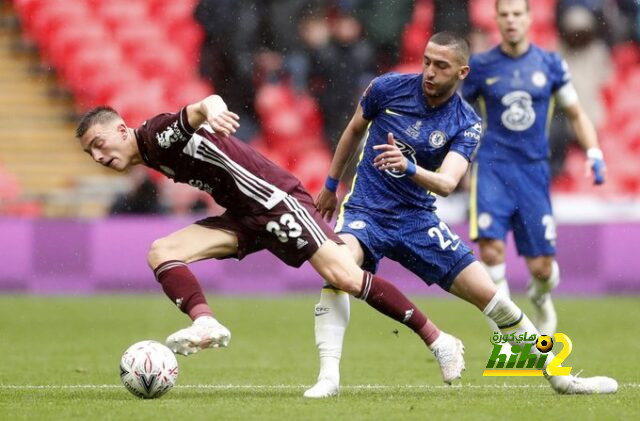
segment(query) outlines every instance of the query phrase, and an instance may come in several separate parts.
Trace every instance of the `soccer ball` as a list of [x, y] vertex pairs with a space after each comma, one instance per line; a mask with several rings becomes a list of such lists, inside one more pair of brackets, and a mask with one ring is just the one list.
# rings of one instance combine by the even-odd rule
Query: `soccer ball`
[[542, 335], [538, 337], [536, 344], [536, 348], [542, 353], [546, 353], [550, 351], [552, 349], [553, 345], [553, 340], [550, 336], [546, 335]]
[[134, 343], [123, 354], [120, 364], [120, 378], [125, 387], [135, 396], [146, 399], [158, 398], [168, 392], [175, 384], [178, 374], [178, 364], [173, 352], [166, 346], [156, 341], [148, 340]]

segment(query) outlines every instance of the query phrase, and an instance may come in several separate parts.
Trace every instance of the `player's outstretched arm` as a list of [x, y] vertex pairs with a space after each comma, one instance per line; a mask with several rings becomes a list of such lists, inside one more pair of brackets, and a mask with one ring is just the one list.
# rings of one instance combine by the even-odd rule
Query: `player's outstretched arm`
[[196, 103], [187, 106], [187, 114], [190, 127], [197, 128], [206, 122], [211, 126], [215, 133], [226, 137], [234, 133], [239, 126], [239, 116], [233, 112], [229, 111], [226, 104], [220, 96], [216, 95], [211, 95]]
[[572, 126], [578, 141], [585, 150], [587, 155], [587, 161], [585, 165], [585, 176], [589, 176], [593, 171], [594, 179], [594, 184], [601, 184], [604, 182], [606, 171], [603, 154], [599, 147], [596, 129], [579, 102], [576, 102], [564, 108], [566, 114]]
[[328, 220], [332, 218], [337, 206], [337, 197], [336, 193], [339, 181], [343, 174], [348, 163], [356, 152], [369, 123], [364, 117], [362, 108], [359, 103], [351, 120], [344, 131], [339, 141], [330, 167], [329, 172], [325, 186], [319, 194], [316, 200], [316, 205], [321, 215]]
[[441, 196], [447, 196], [453, 192], [466, 172], [469, 164], [466, 158], [456, 152], [450, 152], [446, 155], [438, 172], [431, 171], [415, 165], [406, 158], [395, 144], [395, 139], [392, 133], [388, 133], [388, 143], [374, 146], [374, 148], [380, 152], [376, 157], [374, 161], [374, 166], [380, 170], [395, 170], [408, 175], [417, 184], [426, 189]]

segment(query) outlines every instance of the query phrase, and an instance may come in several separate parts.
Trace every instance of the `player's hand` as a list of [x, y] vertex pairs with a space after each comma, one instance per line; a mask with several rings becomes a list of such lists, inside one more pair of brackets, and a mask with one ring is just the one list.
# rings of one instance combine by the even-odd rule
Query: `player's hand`
[[599, 185], [604, 183], [607, 168], [603, 157], [602, 151], [598, 148], [591, 148], [587, 150], [587, 160], [585, 166], [585, 176], [589, 178], [593, 172], [594, 184]]
[[234, 134], [239, 126], [239, 116], [236, 114], [228, 110], [227, 106], [220, 96], [216, 95], [209, 96], [202, 103], [202, 111], [208, 124], [209, 124], [216, 134], [226, 137], [232, 134]]
[[395, 139], [392, 133], [388, 133], [388, 144], [375, 145], [373, 149], [380, 151], [374, 160], [374, 166], [381, 171], [388, 170], [394, 170], [400, 173], [404, 173], [407, 168], [407, 160], [395, 143]]
[[330, 221], [332, 218], [334, 213], [337, 206], [337, 194], [328, 190], [327, 188], [323, 187], [321, 191], [318, 195], [315, 203], [321, 215], [325, 220]]

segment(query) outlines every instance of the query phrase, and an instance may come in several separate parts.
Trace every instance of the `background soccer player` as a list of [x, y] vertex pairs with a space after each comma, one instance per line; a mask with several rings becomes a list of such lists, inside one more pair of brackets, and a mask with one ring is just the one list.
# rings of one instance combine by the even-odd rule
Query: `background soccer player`
[[[351, 190], [343, 203], [336, 230], [347, 245], [358, 263], [367, 270], [374, 272], [380, 259], [385, 256], [400, 263], [430, 285], [435, 284], [476, 306], [505, 333], [535, 332], [535, 327], [509, 297], [499, 292], [482, 265], [476, 261], [468, 247], [435, 214], [434, 197], [431, 192], [445, 197], [453, 191], [467, 170], [472, 155], [480, 138], [480, 120], [471, 107], [456, 94], [457, 84], [468, 75], [469, 45], [462, 39], [449, 33], [439, 33], [432, 36], [424, 50], [423, 73], [410, 75], [387, 74], [375, 79], [363, 95], [354, 115], [342, 135], [330, 168], [326, 186], [319, 195], [316, 202], [323, 216], [331, 218], [337, 206], [336, 186], [346, 166], [364, 136], [366, 141]], [[320, 356], [320, 371], [317, 383], [303, 395], [312, 399], [336, 395], [339, 391], [339, 362], [349, 314], [349, 298], [328, 285], [321, 292], [320, 302], [316, 305], [315, 334]], [[615, 380], [603, 377], [584, 379], [568, 377], [549, 377], [553, 388], [560, 393], [611, 393], [618, 389]], [[452, 336], [442, 333], [434, 341], [462, 345]]]
[[[84, 150], [98, 163], [118, 171], [140, 164], [156, 169], [175, 181], [189, 184], [210, 194], [226, 211], [223, 215], [204, 219], [154, 242], [148, 255], [148, 263], [167, 296], [194, 321], [192, 325], [169, 336], [166, 342], [173, 351], [185, 355], [197, 352], [203, 348], [227, 346], [231, 332], [214, 318], [198, 281], [186, 265], [192, 262], [212, 258], [242, 257], [265, 248], [290, 266], [298, 267], [307, 260], [328, 283], [360, 298], [382, 313], [410, 327], [425, 341], [439, 334], [439, 330], [392, 284], [359, 268], [347, 250], [341, 250], [342, 242], [326, 224], [315, 207], [311, 198], [294, 176], [272, 163], [250, 147], [232, 136], [238, 126], [238, 116], [229, 111], [220, 96], [210, 96], [200, 102], [186, 106], [178, 113], [157, 115], [135, 130], [128, 127], [116, 111], [107, 107], [99, 107], [88, 112], [79, 123], [76, 133]], [[454, 362], [458, 368], [463, 363], [461, 353]]]
[[508, 294], [508, 288], [505, 278], [505, 237], [509, 229], [513, 230], [518, 253], [524, 256], [531, 276], [528, 292], [535, 309], [534, 322], [541, 333], [551, 335], [556, 332], [557, 318], [549, 293], [559, 283], [559, 269], [554, 257], [556, 234], [549, 192], [550, 185], [549, 148], [546, 130], [551, 103], [554, 98], [564, 109], [575, 131], [578, 140], [587, 152], [587, 172], [593, 169], [596, 185], [603, 182], [604, 164], [595, 129], [580, 105], [576, 92], [571, 83], [566, 63], [555, 53], [547, 52], [530, 43], [528, 33], [531, 22], [528, 0], [497, 0], [496, 5], [497, 21], [502, 39], [500, 45], [485, 53], [472, 56], [470, 63], [472, 70], [463, 87], [463, 95], [470, 100], [481, 99], [482, 108], [486, 111], [486, 127], [472, 172], [471, 209], [471, 238], [479, 242], [480, 256], [494, 282]]

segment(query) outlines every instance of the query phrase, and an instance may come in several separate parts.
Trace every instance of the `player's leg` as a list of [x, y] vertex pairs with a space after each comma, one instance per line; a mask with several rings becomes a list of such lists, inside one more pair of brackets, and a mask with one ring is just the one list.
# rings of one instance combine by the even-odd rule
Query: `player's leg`
[[501, 292], [506, 296], [510, 296], [510, 292], [506, 277], [506, 273], [505, 252], [506, 246], [503, 240], [487, 238], [480, 238], [478, 241], [480, 258], [491, 279]]
[[[485, 267], [492, 281], [504, 295], [511, 296], [506, 278], [505, 247], [504, 240], [509, 229], [511, 217], [515, 209], [515, 204], [509, 191], [511, 187], [504, 178], [504, 173], [511, 173], [510, 169], [503, 164], [495, 162], [490, 163], [480, 162], [473, 165], [471, 179], [470, 210], [470, 238], [478, 242], [481, 262]], [[489, 319], [490, 328], [494, 330], [498, 327]]]
[[[326, 282], [321, 291], [320, 298], [314, 309], [314, 329], [316, 345], [319, 352], [320, 368], [316, 384], [304, 392], [304, 396], [310, 398], [322, 398], [337, 395], [339, 391], [340, 377], [340, 372], [339, 368], [345, 332], [349, 322], [350, 312], [349, 294], [337, 288]], [[352, 234], [342, 234], [340, 236], [357, 264], [361, 266], [364, 259], [364, 252], [358, 240]]]
[[514, 240], [519, 254], [525, 256], [531, 276], [528, 289], [528, 294], [535, 310], [533, 321], [540, 331], [550, 335], [556, 332], [557, 322], [556, 314], [551, 297], [551, 291], [558, 285], [560, 275], [558, 266], [554, 258], [555, 253], [556, 229], [552, 211], [549, 189], [550, 178], [548, 165], [544, 162], [529, 164], [522, 168], [515, 180], [518, 184], [517, 194], [518, 210], [514, 216], [513, 221]]
[[[499, 292], [482, 266], [475, 262], [465, 268], [454, 280], [449, 292], [469, 302], [479, 308], [483, 314], [493, 320], [499, 328], [501, 333], [509, 336], [513, 333], [515, 338], [522, 334], [529, 334], [534, 333], [539, 337], [539, 332], [519, 307], [508, 297]], [[545, 376], [557, 393], [570, 394], [614, 393], [617, 389], [617, 382], [613, 379], [605, 377], [580, 378], [572, 376], [549, 376], [545, 372]], [[548, 352], [545, 367], [555, 356]], [[540, 354], [536, 347], [532, 347], [530, 352]], [[516, 344], [515, 340], [512, 345]]]
[[155, 241], [154, 240], [148, 255], [148, 263], [169, 299], [195, 322], [189, 327], [178, 331], [168, 337], [166, 343], [174, 352], [186, 355], [194, 353], [202, 349], [212, 347], [227, 346], [230, 339], [230, 332], [214, 318], [198, 280], [189, 269], [187, 264], [198, 260], [235, 255], [238, 242], [236, 234], [218, 229], [213, 229], [194, 224]]
[[551, 297], [551, 292], [558, 284], [560, 280], [560, 273], [559, 268], [554, 256], [540, 256], [533, 258], [526, 258], [527, 265], [531, 274], [531, 277], [528, 288], [527, 293], [534, 307], [534, 323], [540, 332], [544, 334], [553, 335], [557, 330], [557, 315]]

